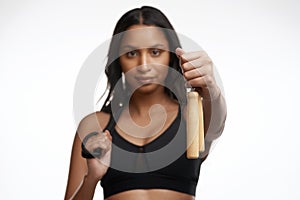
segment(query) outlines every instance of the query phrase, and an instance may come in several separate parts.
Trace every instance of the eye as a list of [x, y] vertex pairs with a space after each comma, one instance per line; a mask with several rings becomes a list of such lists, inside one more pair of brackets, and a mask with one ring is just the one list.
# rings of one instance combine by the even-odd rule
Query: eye
[[132, 58], [130, 57], [135, 57], [137, 55], [137, 51], [135, 50], [128, 52], [126, 54], [127, 57]]
[[151, 55], [155, 56], [159, 56], [161, 54], [161, 50], [159, 49], [151, 49]]

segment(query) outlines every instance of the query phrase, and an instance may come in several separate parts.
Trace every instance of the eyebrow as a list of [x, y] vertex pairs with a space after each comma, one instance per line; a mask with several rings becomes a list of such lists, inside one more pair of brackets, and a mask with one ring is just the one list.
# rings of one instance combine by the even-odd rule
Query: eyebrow
[[[154, 45], [153, 45], [149, 47], [141, 47], [144, 48], [158, 48], [167, 49], [167, 47], [163, 44], [156, 44]], [[122, 49], [139, 49], [141, 48], [128, 44], [125, 45], [120, 47]]]

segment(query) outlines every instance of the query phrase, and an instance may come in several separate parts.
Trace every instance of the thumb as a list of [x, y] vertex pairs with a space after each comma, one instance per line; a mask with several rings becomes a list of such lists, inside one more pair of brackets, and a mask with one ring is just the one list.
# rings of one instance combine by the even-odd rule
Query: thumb
[[111, 141], [112, 141], [112, 137], [109, 131], [110, 130], [105, 130], [104, 133], [110, 140]]
[[179, 59], [180, 59], [181, 63], [182, 64], [188, 61], [184, 58], [183, 54], [184, 55], [186, 53], [182, 48], [178, 47], [179, 48], [176, 48], [175, 52]]
[[181, 57], [185, 52], [182, 48], [178, 47], [178, 49], [177, 47], [175, 51], [177, 56]]

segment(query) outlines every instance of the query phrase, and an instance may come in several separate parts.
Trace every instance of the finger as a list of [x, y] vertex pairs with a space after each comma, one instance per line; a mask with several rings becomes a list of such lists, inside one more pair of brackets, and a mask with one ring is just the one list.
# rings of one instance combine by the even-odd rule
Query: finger
[[187, 62], [192, 61], [188, 59], [193, 58], [194, 58], [193, 60], [200, 57], [196, 56], [193, 56], [189, 55], [194, 53], [187, 53], [182, 49], [178, 47], [175, 51], [181, 62], [181, 64], [183, 64]]
[[178, 57], [181, 57], [185, 52], [182, 48], [178, 47], [179, 48], [176, 48], [175, 52]]
[[180, 66], [181, 66], [186, 62], [188, 61], [183, 58], [182, 59], [182, 55], [186, 52], [184, 50], [178, 47], [179, 48], [176, 48], [175, 52], [180, 61]]
[[184, 75], [185, 79], [189, 81], [190, 80], [203, 76], [207, 75], [207, 73], [205, 69], [201, 68], [198, 68], [191, 70], [184, 73]]
[[99, 160], [101, 163], [108, 167], [110, 166], [111, 158], [111, 149], [107, 150], [109, 151], [103, 151], [100, 159]]
[[206, 86], [206, 83], [204, 79], [206, 78], [202, 77], [196, 77], [198, 78], [191, 79], [188, 81], [191, 86], [195, 88], [202, 88]]
[[208, 57], [205, 51], [193, 51], [195, 52], [191, 52], [183, 53], [183, 55], [181, 51], [180, 54], [181, 52], [180, 57], [182, 61], [182, 63], [184, 63], [194, 60], [198, 59], [204, 56], [207, 57]]
[[106, 137], [101, 137], [103, 138], [98, 137], [98, 138], [92, 141], [87, 144], [87, 149], [90, 150], [94, 151], [94, 150], [98, 148], [105, 149], [108, 147], [109, 139]]
[[193, 87], [199, 87], [203, 88], [206, 87], [210, 87], [214, 85], [214, 81], [213, 77], [212, 77], [208, 75], [204, 75], [206, 76], [199, 77], [189, 80], [189, 84]]
[[205, 51], [195, 51], [193, 52], [189, 52], [185, 53], [182, 55], [180, 56], [183, 58], [188, 61], [191, 61], [199, 58], [204, 56], [208, 56], [207, 55]]
[[90, 153], [92, 153], [98, 148], [99, 148], [103, 149], [103, 145], [100, 145], [98, 141], [94, 141], [91, 143], [87, 145], [89, 146], [86, 147]]
[[212, 63], [211, 59], [207, 56], [203, 56], [201, 57], [196, 59], [185, 63], [182, 66], [182, 67], [184, 71], [188, 71], [196, 68], [203, 67], [201, 66], [212, 64]]
[[111, 141], [112, 141], [112, 137], [109, 131], [110, 130], [105, 130], [104, 133], [109, 139]]
[[212, 69], [211, 65], [204, 65], [198, 68], [195, 68], [191, 70], [187, 71], [184, 72], [184, 77], [188, 80], [189, 80], [199, 77], [208, 75], [209, 76], [213, 76]]
[[112, 147], [112, 142], [108, 137], [103, 145], [102, 143], [103, 147], [102, 145], [102, 150], [101, 157], [99, 158], [103, 159], [104, 156], [110, 156]]

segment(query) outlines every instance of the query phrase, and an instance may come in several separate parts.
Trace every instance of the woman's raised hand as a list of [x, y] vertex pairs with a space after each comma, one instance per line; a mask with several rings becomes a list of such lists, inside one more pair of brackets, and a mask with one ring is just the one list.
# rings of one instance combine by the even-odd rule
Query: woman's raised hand
[[212, 61], [205, 51], [185, 52], [181, 48], [177, 48], [176, 51], [177, 56], [180, 58], [184, 77], [193, 88], [195, 88], [204, 99], [209, 99], [211, 100], [217, 98], [221, 92], [218, 86], [217, 86], [213, 72], [213, 63]]
[[100, 148], [102, 150], [101, 151], [100, 155], [94, 158], [90, 159], [86, 159], [87, 161], [88, 171], [87, 176], [88, 176], [98, 181], [102, 179], [102, 178], [106, 173], [110, 165], [111, 157], [112, 137], [107, 129], [106, 131], [102, 133], [96, 134], [89, 138], [88, 139], [85, 144], [85, 148], [90, 152], [94, 152], [96, 150]]

